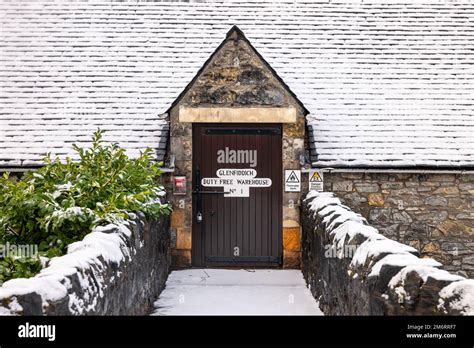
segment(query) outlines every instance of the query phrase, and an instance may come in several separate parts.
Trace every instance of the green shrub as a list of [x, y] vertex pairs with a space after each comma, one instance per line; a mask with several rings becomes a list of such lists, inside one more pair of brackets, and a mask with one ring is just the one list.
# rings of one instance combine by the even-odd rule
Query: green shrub
[[38, 244], [40, 254], [50, 257], [63, 254], [68, 244], [81, 239], [96, 226], [117, 222], [127, 217], [128, 212], [143, 212], [149, 217], [157, 217], [169, 213], [170, 209], [168, 205], [160, 203], [160, 197], [164, 194], [163, 187], [155, 181], [161, 173], [160, 169], [161, 163], [157, 163], [153, 158], [151, 149], [147, 149], [134, 159], [129, 158], [117, 144], [105, 145], [102, 141], [102, 131], [98, 130], [93, 136], [92, 147], [87, 149], [72, 145], [79, 156], [79, 161], [74, 161], [69, 158], [62, 162], [47, 155], [44, 160], [44, 166], [38, 170], [25, 173], [21, 179], [10, 178], [8, 173], [0, 177], [0, 241], [19, 244]]
[[42, 267], [39, 259], [30, 257], [29, 258], [25, 257], [23, 258], [5, 257], [0, 260], [0, 285], [5, 281], [14, 278], [27, 278], [33, 276], [40, 271]]

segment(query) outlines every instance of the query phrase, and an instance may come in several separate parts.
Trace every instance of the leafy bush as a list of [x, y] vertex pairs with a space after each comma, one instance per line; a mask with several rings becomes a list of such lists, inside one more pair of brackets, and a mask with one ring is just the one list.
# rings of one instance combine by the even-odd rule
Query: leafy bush
[[26, 257], [17, 258], [11, 257], [6, 257], [0, 260], [0, 285], [5, 281], [14, 278], [27, 278], [33, 276], [41, 270], [42, 266], [40, 261], [38, 258]]
[[[126, 218], [128, 212], [141, 211], [151, 218], [169, 213], [169, 206], [160, 202], [160, 198], [164, 195], [163, 187], [157, 183], [156, 178], [161, 174], [160, 165], [153, 158], [151, 149], [147, 149], [134, 159], [129, 158], [117, 144], [104, 145], [102, 141], [103, 132], [99, 130], [93, 134], [92, 148], [86, 149], [73, 145], [79, 156], [79, 161], [74, 161], [69, 158], [64, 162], [47, 155], [44, 160], [45, 165], [38, 170], [25, 173], [21, 179], [10, 178], [7, 173], [0, 178], [0, 243], [37, 244], [41, 255], [49, 257], [63, 254], [68, 244], [81, 239], [96, 226], [117, 222]], [[4, 264], [0, 270], [7, 268]]]

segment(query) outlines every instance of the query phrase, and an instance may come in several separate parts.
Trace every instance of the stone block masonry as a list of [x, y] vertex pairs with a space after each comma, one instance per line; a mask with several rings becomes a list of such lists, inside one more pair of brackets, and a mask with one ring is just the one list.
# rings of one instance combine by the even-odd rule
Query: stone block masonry
[[302, 211], [303, 237], [302, 241], [303, 273], [313, 295], [320, 302], [320, 306], [326, 315], [474, 315], [474, 280], [450, 273], [441, 269], [441, 264], [432, 258], [420, 258], [419, 253], [415, 248], [392, 240], [382, 235], [374, 228], [369, 226], [366, 219], [352, 211], [330, 192], [319, 193], [311, 191], [303, 202]]
[[423, 256], [432, 257], [443, 264], [443, 269], [474, 279], [474, 174], [409, 174], [375, 173], [324, 173], [325, 191], [335, 192], [343, 203], [362, 214], [383, 235], [414, 247]]
[[122, 224], [105, 226], [97, 228], [80, 241], [69, 245], [67, 254], [50, 260], [47, 266], [37, 276], [26, 279], [15, 279], [5, 282], [0, 289], [0, 315], [146, 315], [152, 308], [153, 302], [164, 286], [169, 272], [170, 256], [169, 218], [164, 216], [156, 220], [146, 220], [143, 214], [130, 214], [130, 218]]
[[[239, 123], [252, 124], [273, 123], [282, 125], [282, 169], [300, 169], [299, 161], [305, 150], [305, 122], [304, 111], [299, 103], [256, 53], [249, 43], [236, 32], [229, 35], [218, 50], [170, 111], [169, 117], [170, 127], [170, 138], [169, 149], [175, 160], [175, 168], [174, 175], [187, 177], [187, 195], [170, 197], [173, 207], [171, 226], [172, 246], [172, 265], [176, 268], [186, 268], [192, 265], [192, 234], [193, 217], [192, 213], [193, 147], [193, 124], [203, 122], [218, 123]], [[283, 192], [282, 218], [283, 222], [283, 268], [298, 268], [301, 260], [299, 211], [300, 197], [299, 193]], [[168, 191], [172, 193], [172, 188], [167, 186]]]

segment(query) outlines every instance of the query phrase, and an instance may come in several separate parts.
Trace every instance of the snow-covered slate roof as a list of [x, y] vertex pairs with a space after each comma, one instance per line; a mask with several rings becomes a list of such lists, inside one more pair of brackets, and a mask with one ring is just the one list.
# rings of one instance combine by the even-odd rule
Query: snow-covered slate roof
[[314, 159], [320, 166], [472, 166], [474, 162], [473, 148], [474, 44], [474, 4], [470, 0], [448, 1], [431, 0], [297, 1], [234, 0], [188, 2], [2, 1], [0, 5], [1, 23], [0, 48], [0, 164], [6, 166], [36, 164], [45, 151], [66, 155], [72, 142], [86, 142], [94, 128], [100, 127], [109, 131], [106, 136], [134, 151], [148, 144], [163, 151], [168, 133], [166, 121], [160, 118], [222, 40], [232, 25], [238, 25], [250, 41], [309, 110], [310, 133]]

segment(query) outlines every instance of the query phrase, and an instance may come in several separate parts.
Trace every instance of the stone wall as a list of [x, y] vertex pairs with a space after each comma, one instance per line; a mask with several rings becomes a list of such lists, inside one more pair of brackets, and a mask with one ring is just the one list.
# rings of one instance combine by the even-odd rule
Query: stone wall
[[[203, 108], [239, 108], [255, 107], [264, 108], [268, 107], [277, 108], [291, 107], [297, 113], [296, 122], [282, 124], [282, 143], [283, 169], [300, 169], [299, 158], [304, 152], [305, 124], [304, 109], [258, 54], [239, 30], [231, 30], [222, 44], [178, 101], [170, 111], [170, 153], [175, 159], [175, 170], [174, 175], [187, 177], [187, 196], [176, 196], [171, 198], [173, 205], [171, 224], [173, 265], [177, 267], [187, 267], [191, 266], [192, 226], [193, 219], [192, 212], [192, 132], [193, 122], [180, 122], [180, 107]], [[300, 255], [299, 193], [283, 193], [283, 266], [287, 268], [299, 267]], [[259, 123], [258, 116], [249, 114], [248, 122]], [[232, 119], [224, 120], [219, 119], [218, 122], [233, 123], [238, 122]]]
[[318, 193], [313, 191], [309, 193], [302, 206], [303, 238], [302, 242], [303, 258], [303, 273], [314, 297], [319, 300], [320, 306], [326, 315], [474, 315], [474, 280], [455, 275], [441, 269], [441, 264], [430, 258], [419, 258], [419, 252], [414, 248], [389, 239], [368, 224], [365, 218], [353, 212], [330, 192]]
[[153, 301], [164, 287], [169, 271], [170, 262], [169, 245], [169, 218], [165, 216], [157, 220], [146, 220], [142, 214], [130, 214], [130, 219], [121, 225], [109, 225], [97, 228], [80, 241], [69, 245], [67, 254], [50, 260], [46, 267], [37, 276], [26, 279], [15, 279], [5, 282], [0, 289], [0, 314], [7, 315], [145, 315], [152, 309]]
[[183, 123], [178, 121], [178, 108], [172, 108], [170, 115], [170, 145], [169, 152], [175, 159], [175, 167], [173, 175], [186, 177], [186, 196], [173, 196], [172, 182], [173, 178], [170, 178], [169, 186], [165, 186], [166, 191], [170, 193], [170, 202], [173, 208], [171, 216], [171, 225], [170, 229], [171, 237], [171, 244], [172, 266], [179, 267], [191, 267], [192, 231], [193, 216], [192, 211], [192, 182], [193, 178], [192, 163], [192, 123]]
[[430, 256], [444, 264], [443, 268], [467, 277], [474, 277], [474, 174], [396, 174], [374, 173], [334, 173], [324, 173], [325, 191], [335, 192], [342, 202], [360, 213], [385, 236], [407, 244], [418, 250], [422, 256]]

